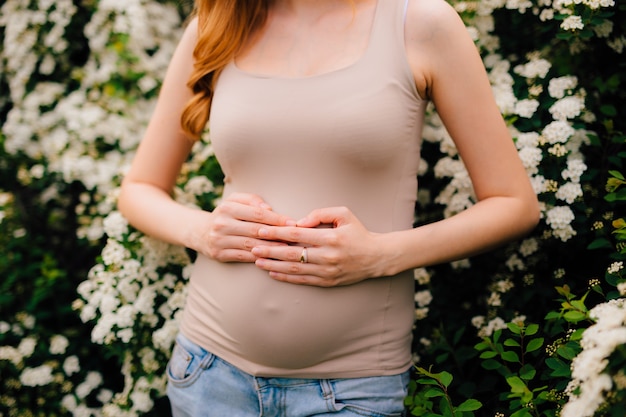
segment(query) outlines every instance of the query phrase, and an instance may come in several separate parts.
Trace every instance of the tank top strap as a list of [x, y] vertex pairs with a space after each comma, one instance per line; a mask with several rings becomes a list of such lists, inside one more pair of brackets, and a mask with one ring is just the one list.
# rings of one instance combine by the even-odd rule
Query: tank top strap
[[370, 40], [370, 52], [367, 56], [367, 67], [374, 68], [384, 65], [387, 69], [386, 76], [391, 77], [404, 86], [416, 98], [420, 100], [415, 84], [413, 75], [407, 60], [405, 41], [405, 23], [407, 11], [408, 0], [378, 0], [377, 7]]
[[404, 43], [404, 30], [408, 0], [378, 0], [375, 18], [373, 24], [371, 38], [372, 46], [378, 51], [374, 55], [380, 58], [380, 54], [387, 51], [384, 55], [388, 55], [389, 51], [395, 54], [405, 54]]

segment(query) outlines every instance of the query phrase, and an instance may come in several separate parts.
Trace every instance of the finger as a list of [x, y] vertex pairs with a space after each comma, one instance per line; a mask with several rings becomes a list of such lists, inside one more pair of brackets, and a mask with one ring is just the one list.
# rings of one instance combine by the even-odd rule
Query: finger
[[266, 259], [258, 259], [255, 263], [258, 268], [268, 271], [270, 277], [278, 281], [286, 282], [299, 285], [306, 285], [322, 287], [330, 287], [338, 285], [339, 281], [328, 278], [327, 271], [323, 268], [316, 265], [272, 260]]
[[323, 224], [331, 225], [337, 227], [347, 222], [352, 216], [350, 210], [345, 207], [330, 207], [328, 208], [316, 209], [303, 218], [297, 221], [296, 225], [300, 227], [316, 227]]
[[266, 246], [264, 245], [255, 247], [250, 251], [259, 258], [275, 260], [286, 261], [296, 263], [313, 263], [311, 256], [311, 249], [298, 246], [289, 246], [285, 245], [281, 246], [276, 245], [272, 246]]
[[[295, 221], [289, 217], [267, 209], [263, 207], [253, 206], [234, 201], [230, 201], [224, 203], [218, 210], [233, 218], [242, 221], [260, 224], [276, 226], [295, 225]], [[255, 230], [255, 234], [258, 229], [257, 227]]]
[[254, 206], [263, 208], [268, 210], [272, 210], [271, 206], [266, 202], [259, 196], [255, 194], [245, 193], [233, 193], [224, 199], [224, 201], [231, 201], [246, 205]]
[[249, 251], [237, 249], [224, 249], [214, 254], [209, 254], [209, 257], [220, 262], [225, 263], [237, 262], [242, 263], [253, 263], [258, 259]]
[[275, 240], [294, 243], [297, 243], [301, 246], [323, 246], [334, 240], [334, 233], [333, 229], [324, 229], [297, 227], [288, 226], [284, 227], [278, 227], [264, 226], [258, 229], [258, 237], [265, 240]]

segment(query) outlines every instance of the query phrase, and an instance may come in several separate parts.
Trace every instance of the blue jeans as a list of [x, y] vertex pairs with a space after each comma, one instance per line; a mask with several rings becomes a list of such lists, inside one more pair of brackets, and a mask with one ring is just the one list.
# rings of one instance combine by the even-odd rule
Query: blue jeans
[[355, 416], [384, 417], [405, 415], [403, 403], [409, 379], [409, 371], [398, 375], [341, 379], [266, 378], [255, 377], [240, 370], [192, 342], [180, 333], [167, 368], [168, 380], [167, 394], [170, 400], [174, 417], [282, 417], [329, 416], [342, 417]]

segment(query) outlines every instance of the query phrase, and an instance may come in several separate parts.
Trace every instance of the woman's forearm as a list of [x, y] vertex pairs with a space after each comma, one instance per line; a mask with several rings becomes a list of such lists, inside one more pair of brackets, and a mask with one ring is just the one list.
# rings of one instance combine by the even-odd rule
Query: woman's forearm
[[381, 236], [383, 250], [386, 254], [385, 275], [392, 275], [401, 271], [418, 267], [423, 267], [462, 259], [482, 253], [526, 234], [536, 226], [539, 218], [539, 210], [535, 199], [527, 201], [512, 197], [492, 197], [479, 202], [470, 208], [449, 218], [410, 230], [396, 232]]
[[125, 182], [122, 186], [118, 202], [118, 208], [127, 220], [136, 228], [146, 234], [166, 242], [187, 247], [194, 247], [194, 239], [205, 218], [211, 213], [185, 206], [175, 201], [164, 191], [151, 185], [137, 182]]

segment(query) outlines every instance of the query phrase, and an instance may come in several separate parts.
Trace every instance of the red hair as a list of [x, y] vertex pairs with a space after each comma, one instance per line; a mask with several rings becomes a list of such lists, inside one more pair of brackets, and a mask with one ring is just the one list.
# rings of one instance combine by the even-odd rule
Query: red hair
[[194, 68], [187, 84], [193, 93], [192, 99], [188, 102], [181, 115], [181, 123], [183, 130], [193, 138], [199, 138], [208, 120], [215, 83], [223, 68], [234, 59], [253, 31], [264, 23], [267, 15], [268, 0], [197, 0], [195, 12], [198, 18], [198, 40], [194, 50]]

